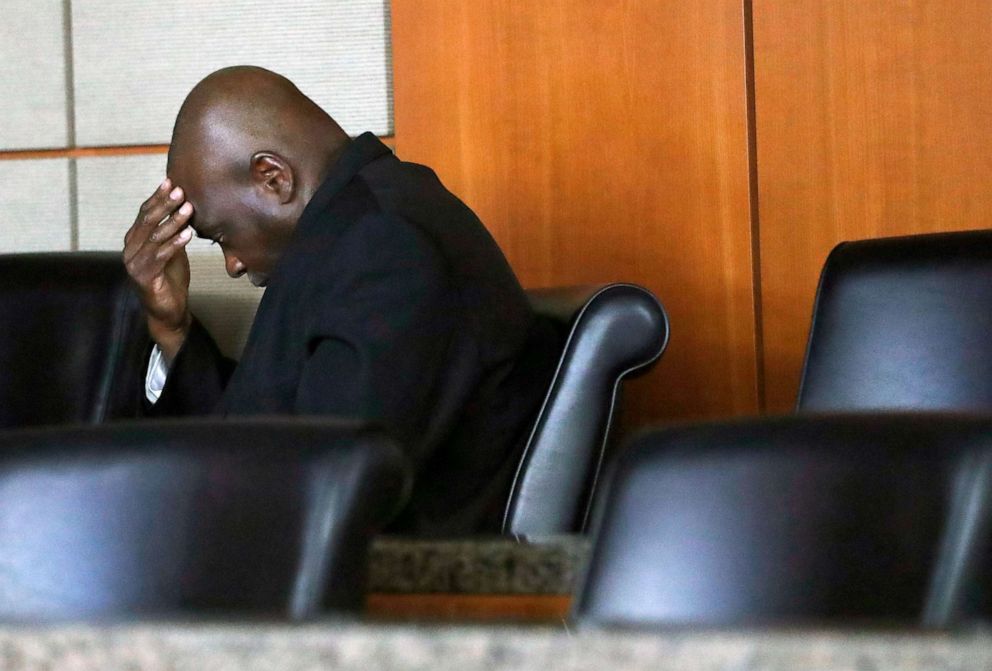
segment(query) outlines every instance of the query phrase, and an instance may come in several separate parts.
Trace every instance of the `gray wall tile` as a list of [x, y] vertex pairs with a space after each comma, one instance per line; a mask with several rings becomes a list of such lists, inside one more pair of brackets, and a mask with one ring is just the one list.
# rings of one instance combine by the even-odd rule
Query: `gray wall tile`
[[151, 194], [164, 178], [166, 158], [163, 154], [150, 155], [99, 157], [80, 158], [76, 160], [79, 224], [79, 247], [83, 250], [122, 250], [124, 236], [134, 219], [141, 203]]
[[175, 116], [185, 95], [198, 80], [217, 68], [240, 63], [265, 66], [289, 77], [353, 135], [369, 130], [381, 135], [392, 133], [392, 118], [388, 0], [312, 0], [274, 5], [264, 0], [175, 0], [165, 4], [148, 0], [72, 0], [77, 139], [81, 145], [168, 143]]
[[[165, 155], [160, 155], [80, 158], [77, 162], [78, 190], [79, 246], [84, 250], [122, 250], [124, 236], [134, 219], [141, 203], [155, 190], [165, 175]], [[242, 349], [263, 292], [252, 286], [244, 277], [234, 281], [226, 275], [221, 250], [204, 240], [195, 239], [187, 246], [191, 268], [191, 308], [215, 338], [225, 354], [237, 358]]]
[[0, 150], [64, 147], [68, 142], [65, 85], [65, 68], [62, 0], [2, 0], [0, 26], [0, 131]]
[[69, 251], [71, 246], [71, 219], [68, 159], [36, 159], [32, 160], [4, 160], [0, 162], [0, 253], [51, 251]]

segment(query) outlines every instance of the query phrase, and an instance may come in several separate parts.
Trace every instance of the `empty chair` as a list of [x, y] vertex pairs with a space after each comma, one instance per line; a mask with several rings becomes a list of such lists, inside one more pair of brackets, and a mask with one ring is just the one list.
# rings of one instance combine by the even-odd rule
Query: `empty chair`
[[0, 255], [0, 388], [0, 428], [85, 422], [96, 423], [115, 418], [137, 416], [148, 341], [144, 317], [118, 253], [50, 253]]
[[553, 320], [562, 331], [563, 353], [519, 465], [506, 508], [503, 527], [505, 533], [537, 535], [581, 531], [585, 525], [588, 508], [607, 446], [611, 425], [617, 410], [620, 382], [626, 377], [643, 372], [660, 357], [668, 342], [669, 330], [667, 315], [658, 300], [648, 290], [632, 284], [613, 284], [593, 287], [568, 287], [528, 292], [534, 311]]
[[407, 468], [397, 448], [389, 441], [350, 423], [296, 419], [289, 420], [191, 421], [110, 424], [94, 427], [19, 430], [0, 434], [0, 619], [21, 621], [232, 614], [257, 614], [296, 620], [311, 617], [325, 610], [356, 611], [362, 603], [370, 538], [402, 505], [408, 485]]
[[797, 407], [801, 411], [836, 411], [870, 409], [992, 410], [992, 230], [911, 236], [844, 243], [834, 249], [825, 264], [817, 294]]
[[852, 416], [800, 416], [676, 428], [643, 434], [624, 450], [610, 483], [604, 507], [598, 510], [594, 546], [574, 612], [578, 619], [592, 623], [638, 625], [727, 625], [877, 622], [942, 626], [988, 617], [992, 564], [988, 560], [992, 497], [992, 421], [981, 417], [865, 414]]

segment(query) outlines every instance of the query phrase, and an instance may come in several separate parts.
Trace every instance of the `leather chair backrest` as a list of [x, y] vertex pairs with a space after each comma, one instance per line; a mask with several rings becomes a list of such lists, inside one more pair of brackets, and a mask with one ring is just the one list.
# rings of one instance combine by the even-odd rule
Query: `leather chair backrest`
[[0, 428], [73, 423], [97, 423], [117, 417], [137, 416], [148, 338], [141, 308], [131, 288], [119, 253], [49, 253], [0, 255], [0, 377]]
[[504, 533], [536, 535], [581, 531], [585, 525], [588, 508], [604, 456], [622, 378], [643, 371], [660, 357], [668, 342], [669, 331], [668, 318], [661, 304], [648, 290], [635, 285], [619, 283], [593, 287], [571, 287], [528, 291], [534, 310], [556, 323], [565, 335], [563, 353], [525, 449], [512, 486], [503, 524]]
[[409, 470], [393, 443], [350, 423], [297, 419], [126, 422], [87, 427], [30, 429], [0, 432], [0, 619], [19, 621], [179, 617], [194, 615], [252, 614], [296, 620], [314, 616], [325, 610], [357, 611], [362, 605], [370, 537], [390, 519], [407, 495]]
[[992, 420], [983, 416], [866, 413], [852, 416], [808, 415], [676, 428], [641, 434], [620, 456], [602, 508], [597, 509], [593, 550], [574, 610], [576, 619], [597, 624], [744, 626], [774, 624], [848, 624], [858, 621], [943, 627], [990, 616], [989, 588], [992, 584], [992, 564], [987, 560], [992, 529]]
[[799, 411], [837, 411], [867, 409], [992, 410], [992, 231], [972, 231], [881, 239], [844, 243], [835, 248], [825, 264], [818, 289], [797, 407]]

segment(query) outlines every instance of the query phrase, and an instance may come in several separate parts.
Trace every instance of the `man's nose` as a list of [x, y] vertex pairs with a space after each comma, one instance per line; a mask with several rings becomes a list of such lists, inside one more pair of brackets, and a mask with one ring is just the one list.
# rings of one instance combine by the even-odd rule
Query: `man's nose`
[[246, 270], [245, 265], [236, 257], [229, 254], [225, 254], [225, 263], [227, 274], [232, 278], [238, 278], [245, 274]]

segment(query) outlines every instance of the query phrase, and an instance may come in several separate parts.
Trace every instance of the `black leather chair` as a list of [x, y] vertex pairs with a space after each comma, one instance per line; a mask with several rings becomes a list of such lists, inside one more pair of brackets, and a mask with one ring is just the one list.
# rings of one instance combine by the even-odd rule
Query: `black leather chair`
[[573, 615], [581, 621], [604, 624], [643, 625], [732, 625], [822, 623], [843, 624], [864, 621], [942, 626], [989, 617], [992, 564], [988, 561], [992, 531], [992, 420], [982, 416], [865, 415], [801, 416], [676, 428], [643, 434], [624, 451], [611, 480], [605, 507], [598, 509], [594, 547]]
[[130, 287], [128, 278], [118, 253], [52, 253], [0, 255], [0, 376], [0, 428], [76, 423], [96, 423], [115, 418], [136, 416], [140, 397], [134, 390], [140, 388], [148, 339], [140, 307]]
[[823, 270], [817, 294], [797, 408], [801, 411], [838, 411], [867, 409], [992, 410], [992, 230], [911, 236], [844, 243], [832, 250]]
[[22, 621], [253, 614], [298, 620], [326, 611], [354, 611], [362, 606], [369, 539], [403, 504], [409, 482], [405, 461], [393, 443], [354, 424], [296, 418], [236, 421], [129, 422], [77, 428], [27, 429], [0, 433], [0, 619]]
[[581, 531], [585, 526], [589, 505], [606, 452], [611, 425], [617, 409], [621, 380], [644, 371], [663, 354], [669, 335], [668, 317], [659, 301], [648, 290], [632, 284], [611, 284], [603, 286], [555, 288], [528, 292], [535, 311], [550, 318], [562, 330], [563, 354], [526, 446], [511, 489], [503, 525], [505, 534], [540, 535]]

